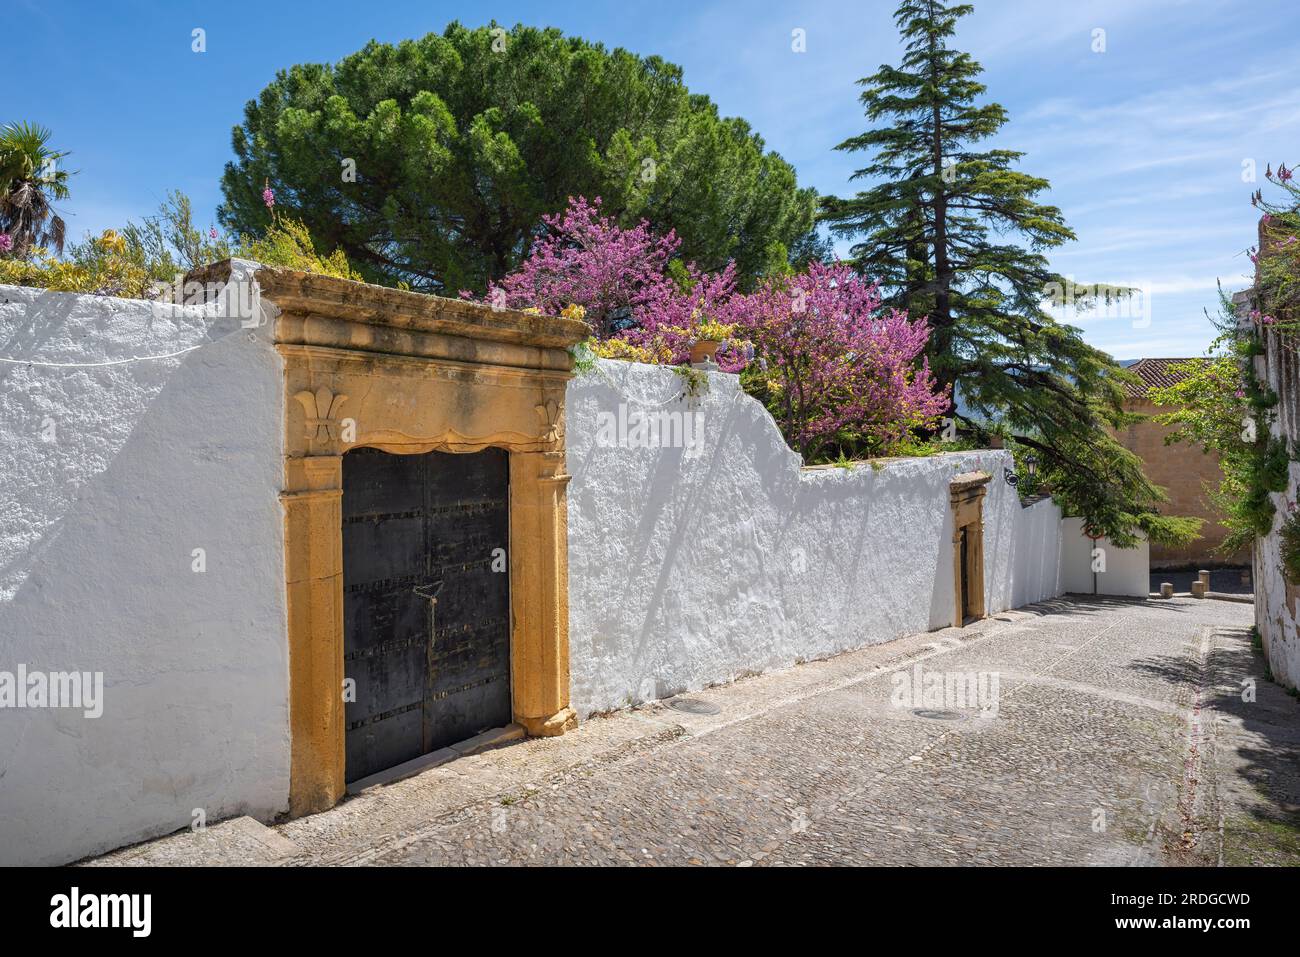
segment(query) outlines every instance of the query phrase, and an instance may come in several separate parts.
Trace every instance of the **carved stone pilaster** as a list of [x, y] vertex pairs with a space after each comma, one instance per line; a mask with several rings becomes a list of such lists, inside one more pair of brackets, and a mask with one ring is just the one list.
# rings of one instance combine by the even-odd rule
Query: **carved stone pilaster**
[[349, 448], [371, 447], [395, 454], [474, 452], [490, 446], [510, 452], [511, 671], [514, 720], [535, 735], [560, 734], [577, 723], [569, 704], [568, 600], [564, 388], [573, 371], [569, 348], [590, 333], [584, 323], [263, 267], [256, 274], [263, 298], [280, 309], [275, 324], [276, 347], [285, 364], [285, 531], [291, 726], [290, 808], [294, 816], [329, 807], [343, 795], [346, 778], [342, 594], [342, 460]]

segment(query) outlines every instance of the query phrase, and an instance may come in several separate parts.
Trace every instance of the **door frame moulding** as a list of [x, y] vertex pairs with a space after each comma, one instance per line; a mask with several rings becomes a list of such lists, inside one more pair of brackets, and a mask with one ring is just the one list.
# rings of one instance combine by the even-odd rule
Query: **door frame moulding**
[[[509, 452], [509, 538], [512, 716], [531, 735], [559, 735], [577, 724], [569, 702], [567, 523], [564, 415], [565, 385], [574, 373], [570, 348], [590, 334], [582, 321], [536, 315], [277, 268], [258, 267], [255, 276], [261, 299], [279, 309], [272, 326], [276, 348], [284, 361], [284, 533], [289, 657], [290, 815], [296, 816], [329, 808], [345, 794], [345, 751], [342, 586], [342, 454], [349, 449], [369, 446], [393, 453], [470, 452], [496, 446]], [[229, 261], [200, 271], [198, 279], [229, 278]]]
[[[982, 509], [990, 478], [990, 474], [980, 471], [959, 473], [949, 481], [949, 498], [953, 521], [953, 551], [954, 605], [952, 623], [955, 628], [964, 625], [963, 608], [963, 585], [969, 577], [969, 582], [965, 590], [970, 597], [970, 619], [981, 619], [987, 615], [984, 594], [983, 521]], [[963, 568], [961, 548], [963, 529], [966, 533], [967, 559]]]

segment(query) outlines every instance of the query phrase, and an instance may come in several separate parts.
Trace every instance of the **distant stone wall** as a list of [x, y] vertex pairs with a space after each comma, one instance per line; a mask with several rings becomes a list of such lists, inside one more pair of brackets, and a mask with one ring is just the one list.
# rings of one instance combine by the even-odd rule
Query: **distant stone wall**
[[[670, 368], [602, 361], [569, 384], [566, 405], [569, 483], [570, 648], [573, 707], [583, 716], [915, 633], [948, 626], [954, 615], [953, 530], [948, 482], [958, 473], [982, 470], [991, 476], [983, 508], [985, 601], [988, 614], [1055, 596], [1061, 591], [1061, 513], [1049, 499], [1025, 509], [1004, 474], [1014, 464], [1009, 452], [992, 450], [894, 461], [884, 465], [803, 469], [764, 407], [741, 390], [736, 375], [710, 374], [707, 391], [696, 399], [684, 398], [688, 383]], [[668, 441], [644, 441], [652, 429]]]
[[[1219, 523], [1223, 515], [1210, 503], [1205, 487], [1217, 488], [1222, 479], [1218, 457], [1193, 443], [1181, 442], [1165, 445], [1165, 438], [1175, 429], [1150, 420], [1126, 426], [1117, 436], [1123, 446], [1133, 452], [1142, 460], [1145, 473], [1153, 483], [1164, 488], [1169, 496], [1169, 503], [1163, 507], [1167, 514], [1202, 518], [1201, 538], [1180, 547], [1153, 543], [1150, 547], [1150, 566], [1157, 569], [1185, 566], [1203, 567], [1250, 564], [1250, 551], [1224, 555], [1217, 550], [1227, 536], [1227, 530]], [[1171, 410], [1141, 398], [1130, 398], [1126, 403], [1126, 410], [1152, 417]]]

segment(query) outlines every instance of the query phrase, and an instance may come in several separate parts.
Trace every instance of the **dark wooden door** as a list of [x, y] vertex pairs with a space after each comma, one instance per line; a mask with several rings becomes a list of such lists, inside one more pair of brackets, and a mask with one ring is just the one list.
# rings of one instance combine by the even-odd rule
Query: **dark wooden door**
[[969, 562], [968, 526], [963, 526], [960, 532], [960, 546], [959, 573], [961, 577], [961, 587], [960, 591], [961, 599], [960, 619], [963, 624], [968, 620], [971, 614]]
[[494, 449], [471, 454], [399, 455], [357, 448], [343, 458], [343, 590], [345, 677], [355, 680], [355, 701], [345, 702], [347, 780], [353, 781], [511, 721], [508, 544], [508, 453]]

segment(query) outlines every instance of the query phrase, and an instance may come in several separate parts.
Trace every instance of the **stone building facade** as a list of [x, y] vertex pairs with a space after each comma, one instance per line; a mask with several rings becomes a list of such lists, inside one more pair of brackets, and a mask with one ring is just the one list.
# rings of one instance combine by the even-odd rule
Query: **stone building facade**
[[1228, 531], [1220, 524], [1221, 514], [1210, 502], [1206, 489], [1217, 487], [1222, 477], [1218, 457], [1195, 444], [1184, 442], [1166, 444], [1165, 439], [1174, 429], [1154, 421], [1154, 416], [1170, 410], [1147, 399], [1149, 389], [1175, 385], [1181, 377], [1176, 370], [1179, 364], [1197, 360], [1174, 358], [1144, 358], [1128, 368], [1141, 382], [1127, 386], [1126, 410], [1150, 418], [1124, 428], [1118, 435], [1119, 442], [1142, 460], [1147, 477], [1167, 491], [1170, 500], [1166, 507], [1170, 514], [1197, 517], [1204, 520], [1199, 538], [1186, 545], [1174, 546], [1152, 543], [1150, 555], [1152, 569], [1250, 564], [1249, 552], [1225, 555], [1217, 551]]

